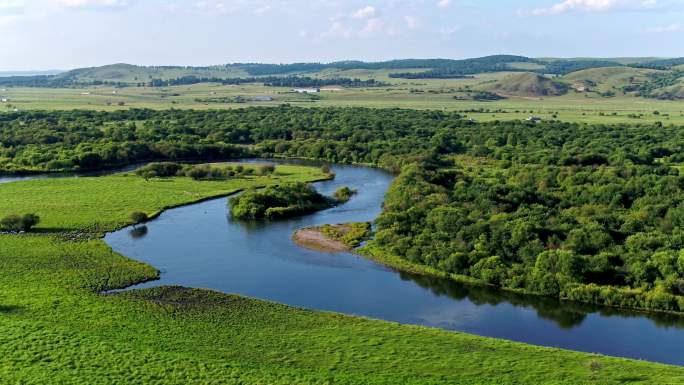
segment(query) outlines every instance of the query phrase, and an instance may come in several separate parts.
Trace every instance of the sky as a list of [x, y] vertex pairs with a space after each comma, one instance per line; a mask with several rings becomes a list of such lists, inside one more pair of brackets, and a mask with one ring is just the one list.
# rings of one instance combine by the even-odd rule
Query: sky
[[374, 61], [402, 58], [463, 58], [497, 54], [515, 54], [536, 57], [675, 57], [684, 56], [684, 0], [329, 0], [0, 0], [0, 71], [67, 69], [118, 63], [145, 65], [207, 65], [243, 62], [289, 63], [294, 62], [327, 62], [339, 60], [359, 60]]

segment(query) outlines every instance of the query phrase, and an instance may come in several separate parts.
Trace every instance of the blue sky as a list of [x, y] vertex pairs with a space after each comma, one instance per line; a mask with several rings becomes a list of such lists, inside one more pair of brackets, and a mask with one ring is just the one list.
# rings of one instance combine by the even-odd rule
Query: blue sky
[[233, 62], [265, 62], [330, 61], [347, 59], [376, 60], [399, 58], [461, 58], [503, 53], [537, 57], [684, 56], [684, 0], [377, 0], [42, 0], [0, 0], [0, 70], [65, 69], [122, 62], [146, 65], [206, 65]]

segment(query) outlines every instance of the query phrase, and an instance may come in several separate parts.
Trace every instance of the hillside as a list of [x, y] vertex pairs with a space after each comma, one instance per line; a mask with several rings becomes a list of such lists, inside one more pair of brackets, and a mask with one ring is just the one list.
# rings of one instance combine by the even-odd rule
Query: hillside
[[627, 67], [606, 67], [602, 68], [594, 68], [573, 72], [563, 77], [564, 80], [571, 84], [574, 89], [581, 89], [583, 86], [586, 90], [597, 91], [602, 91], [617, 90], [627, 86], [644, 83], [650, 80], [650, 75], [659, 72], [655, 70]]
[[97, 67], [93, 67], [76, 69], [57, 75], [54, 79], [60, 81], [67, 81], [77, 83], [107, 82], [132, 84], [144, 82], [148, 82], [153, 79], [169, 80], [186, 76], [209, 77], [224, 78], [245, 76], [245, 72], [233, 67], [223, 66], [201, 67], [161, 66], [140, 66], [121, 63]]
[[484, 87], [485, 90], [508, 96], [536, 97], [549, 96], [557, 96], [562, 95], [567, 92], [568, 87], [562, 83], [554, 81], [546, 77], [533, 73], [524, 72], [526, 73], [513, 74]]
[[678, 81], [679, 82], [671, 86], [663, 87], [655, 90], [651, 92], [650, 96], [658, 99], [673, 100], [684, 100], [684, 77]]

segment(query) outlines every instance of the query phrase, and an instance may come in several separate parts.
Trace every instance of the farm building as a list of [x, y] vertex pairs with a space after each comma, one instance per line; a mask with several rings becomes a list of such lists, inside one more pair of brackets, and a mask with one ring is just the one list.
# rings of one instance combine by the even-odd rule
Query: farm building
[[274, 99], [270, 96], [255, 96], [254, 98], [253, 96], [253, 101], [271, 101]]
[[299, 93], [316, 93], [320, 92], [320, 89], [318, 88], [294, 88], [293, 91]]

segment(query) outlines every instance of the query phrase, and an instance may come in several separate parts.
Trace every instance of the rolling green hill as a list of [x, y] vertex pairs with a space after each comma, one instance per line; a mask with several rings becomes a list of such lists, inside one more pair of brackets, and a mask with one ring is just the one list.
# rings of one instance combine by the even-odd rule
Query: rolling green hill
[[484, 87], [487, 91], [495, 92], [502, 95], [511, 96], [533, 97], [552, 96], [560, 96], [567, 92], [568, 87], [564, 84], [534, 73], [526, 73], [513, 74], [506, 77], [493, 83], [489, 84]]
[[651, 97], [654, 97], [659, 99], [676, 100], [680, 100], [684, 99], [684, 78], [680, 78], [678, 82], [674, 85], [660, 88], [655, 90], [651, 93]]
[[643, 83], [650, 80], [650, 75], [659, 72], [655, 70], [627, 67], [605, 67], [603, 68], [594, 68], [573, 72], [567, 75], [563, 78], [575, 88], [585, 87], [589, 90], [604, 91], [620, 89], [626, 86]]
[[174, 79], [185, 76], [209, 77], [224, 78], [246, 76], [245, 72], [237, 68], [227, 66], [195, 67], [164, 66], [160, 67], [139, 66], [121, 63], [97, 67], [75, 69], [55, 76], [55, 79], [80, 83], [103, 82], [125, 83], [132, 84], [144, 82], [148, 82], [153, 79], [160, 79], [165, 80]]

